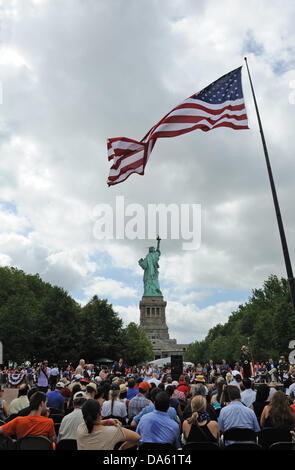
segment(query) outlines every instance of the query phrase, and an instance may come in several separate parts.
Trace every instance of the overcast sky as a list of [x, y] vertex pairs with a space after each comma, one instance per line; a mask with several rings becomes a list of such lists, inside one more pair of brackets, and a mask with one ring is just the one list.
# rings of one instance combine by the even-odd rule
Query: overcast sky
[[[3, 101], [0, 110], [1, 154], [0, 163], [0, 265], [16, 266], [28, 273], [39, 273], [42, 279], [64, 288], [83, 306], [94, 294], [109, 300], [126, 324], [131, 321], [139, 322], [139, 302], [143, 293], [142, 271], [137, 262], [155, 242], [147, 239], [98, 240], [95, 235], [97, 208], [109, 203], [116, 215], [116, 197], [124, 196], [125, 206], [136, 203], [147, 209], [149, 204], [201, 204], [201, 244], [198, 250], [184, 251], [180, 240], [162, 239], [159, 281], [167, 306], [166, 312], [170, 335], [181, 343], [203, 339], [210, 328], [218, 323], [224, 323], [238, 305], [247, 301], [252, 289], [260, 287], [270, 274], [286, 276], [282, 251], [255, 112], [243, 58], [247, 56], [253, 79], [268, 146], [291, 258], [294, 262], [295, 237], [294, 202], [294, 102], [295, 71], [294, 24], [295, 4], [291, 1], [270, 1], [122, 0], [2, 0], [0, 66]], [[107, 157], [106, 141], [108, 137], [124, 136], [139, 140], [168, 112], [186, 98], [242, 64], [242, 81], [250, 129], [239, 131], [220, 128], [207, 133], [196, 131], [175, 138], [158, 140], [148, 162], [144, 176], [132, 175], [123, 183], [109, 188], [106, 183], [110, 167]]]

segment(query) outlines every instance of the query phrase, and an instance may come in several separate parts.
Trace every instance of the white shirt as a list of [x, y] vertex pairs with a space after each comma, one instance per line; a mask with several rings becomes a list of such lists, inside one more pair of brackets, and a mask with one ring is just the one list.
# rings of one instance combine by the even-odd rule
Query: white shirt
[[158, 387], [158, 385], [162, 382], [155, 377], [152, 377], [154, 378], [148, 380], [148, 383], [153, 383], [157, 386], [156, 387]]
[[79, 425], [80, 424], [84, 422], [84, 421], [81, 408], [75, 408], [72, 412], [67, 415], [62, 419], [61, 424], [59, 430], [57, 441], [58, 442], [63, 439], [75, 439], [76, 441], [77, 435], [77, 429]]
[[101, 411], [102, 417], [110, 416], [111, 415], [121, 417], [123, 418], [127, 416], [127, 414], [126, 405], [118, 399], [115, 399], [113, 407], [113, 411], [111, 411], [111, 407], [112, 401], [110, 400], [104, 402], [102, 406], [102, 410]]
[[292, 391], [293, 391], [293, 392], [295, 396], [295, 383], [292, 383], [288, 389], [288, 393], [286, 394], [290, 395]]
[[27, 408], [30, 404], [29, 400], [26, 394], [12, 400], [9, 406], [8, 410], [8, 414], [9, 416], [13, 414], [18, 414], [18, 412], [25, 408]]

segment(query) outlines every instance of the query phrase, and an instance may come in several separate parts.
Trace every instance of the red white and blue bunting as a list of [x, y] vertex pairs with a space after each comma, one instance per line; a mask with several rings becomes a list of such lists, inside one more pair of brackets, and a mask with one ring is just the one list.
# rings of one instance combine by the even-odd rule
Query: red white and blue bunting
[[24, 374], [22, 373], [9, 373], [8, 376], [8, 381], [10, 385], [14, 385], [15, 386], [19, 385], [22, 381], [24, 377]]

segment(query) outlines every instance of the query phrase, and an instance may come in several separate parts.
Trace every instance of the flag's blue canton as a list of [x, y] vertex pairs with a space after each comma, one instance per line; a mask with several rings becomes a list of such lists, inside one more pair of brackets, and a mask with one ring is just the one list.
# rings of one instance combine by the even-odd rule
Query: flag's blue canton
[[220, 104], [226, 101], [230, 100], [232, 101], [243, 98], [241, 78], [241, 67], [240, 67], [223, 76], [219, 79], [208, 86], [198, 93], [192, 96], [192, 98], [213, 104]]

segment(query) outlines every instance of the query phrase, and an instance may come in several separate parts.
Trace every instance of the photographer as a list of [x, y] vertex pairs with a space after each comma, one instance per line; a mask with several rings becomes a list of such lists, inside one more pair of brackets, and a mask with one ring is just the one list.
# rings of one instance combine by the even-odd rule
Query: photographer
[[49, 361], [45, 360], [41, 363], [40, 363], [36, 371], [37, 379], [37, 385], [40, 391], [46, 393], [47, 393], [49, 384], [49, 380], [51, 372], [51, 370], [48, 366], [48, 362]]

